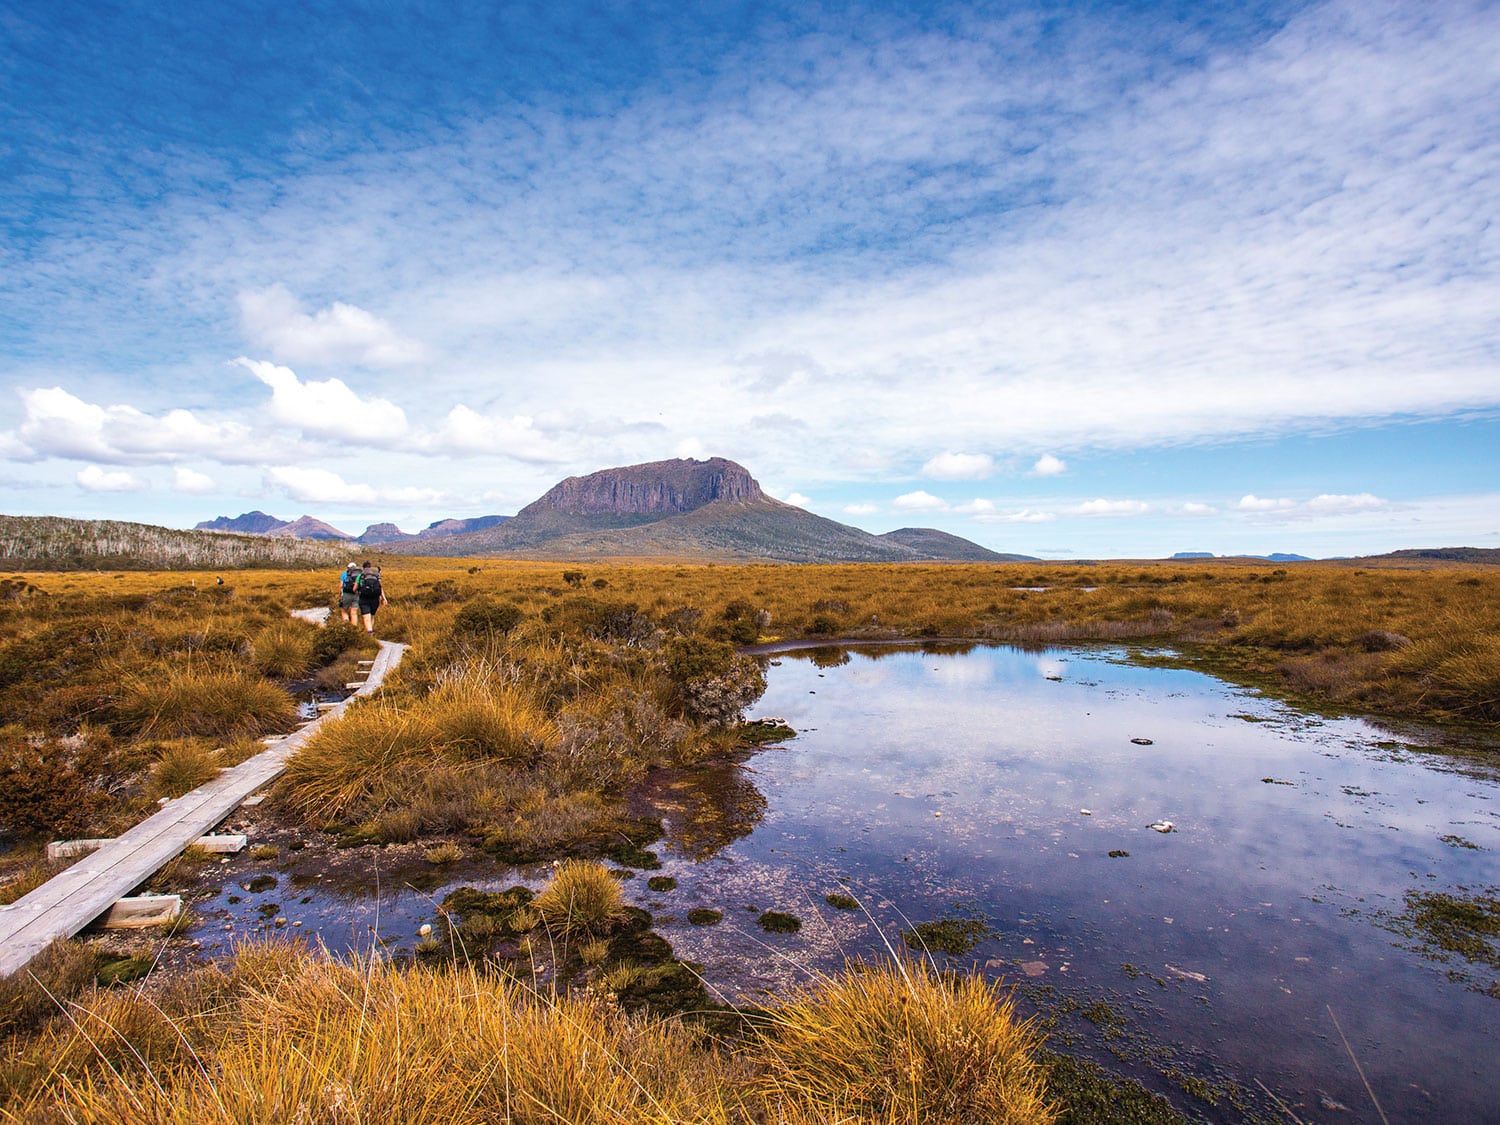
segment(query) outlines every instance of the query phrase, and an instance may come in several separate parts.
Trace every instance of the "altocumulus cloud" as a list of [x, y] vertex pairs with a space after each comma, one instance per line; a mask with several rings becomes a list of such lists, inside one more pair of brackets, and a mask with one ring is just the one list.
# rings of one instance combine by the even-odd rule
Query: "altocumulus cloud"
[[1075, 505], [1068, 509], [1069, 514], [1088, 517], [1109, 517], [1142, 515], [1151, 510], [1151, 505], [1143, 501], [1129, 500], [1113, 500], [1098, 498]]

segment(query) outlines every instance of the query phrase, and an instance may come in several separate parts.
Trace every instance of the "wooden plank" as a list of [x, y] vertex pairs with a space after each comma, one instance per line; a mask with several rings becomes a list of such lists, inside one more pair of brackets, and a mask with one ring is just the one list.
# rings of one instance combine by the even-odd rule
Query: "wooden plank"
[[[57, 937], [73, 936], [219, 823], [246, 798], [282, 773], [288, 760], [324, 722], [337, 721], [349, 701], [344, 702], [250, 759], [224, 771], [200, 788], [164, 804], [158, 812], [95, 851], [0, 912], [0, 978], [18, 971]], [[406, 646], [383, 641], [367, 682], [356, 694], [367, 695], [377, 690], [386, 673], [399, 663]]]
[[183, 906], [181, 895], [129, 896], [116, 901], [107, 912], [102, 923], [106, 928], [117, 929], [147, 928], [174, 922], [182, 914]]

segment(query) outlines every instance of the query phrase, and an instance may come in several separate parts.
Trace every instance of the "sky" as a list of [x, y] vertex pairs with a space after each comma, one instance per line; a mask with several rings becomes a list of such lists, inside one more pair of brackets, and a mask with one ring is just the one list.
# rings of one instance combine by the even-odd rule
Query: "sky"
[[1451, 545], [1500, 546], [1500, 2], [1359, 0], [1137, 3], [527, 3], [0, 0], [0, 512], [134, 520], [180, 527], [257, 508], [286, 519], [308, 512], [352, 534], [386, 520], [412, 532], [439, 518], [515, 512], [565, 476], [670, 457], [730, 457], [777, 498], [871, 531], [934, 526], [997, 549], [1049, 558], [1293, 552], [1322, 558]]

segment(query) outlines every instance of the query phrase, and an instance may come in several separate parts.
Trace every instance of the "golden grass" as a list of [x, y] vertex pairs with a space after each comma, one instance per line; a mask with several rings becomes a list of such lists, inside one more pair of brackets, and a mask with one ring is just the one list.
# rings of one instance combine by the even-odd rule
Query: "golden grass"
[[912, 1125], [961, 1125], [977, 1120], [1000, 1125], [1027, 1125], [1055, 1120], [1036, 1055], [1042, 1041], [1027, 1022], [1016, 1020], [1012, 1000], [996, 986], [978, 977], [937, 980], [918, 959], [903, 956], [817, 983], [775, 1009], [769, 1016], [769, 1033], [751, 1051], [760, 1066], [757, 1083], [771, 1098], [789, 1096], [802, 1120], [908, 1122]]
[[0, 1121], [150, 1122], [156, 1125], [264, 1125], [296, 1121], [546, 1125], [749, 1125], [753, 1122], [1051, 1123], [1033, 1055], [1039, 1042], [994, 989], [979, 983], [938, 984], [910, 963], [833, 978], [772, 1014], [773, 1035], [737, 1056], [675, 1021], [631, 1018], [598, 996], [549, 996], [472, 968], [399, 970], [385, 961], [336, 962], [289, 943], [247, 945], [228, 969], [205, 968], [164, 988], [99, 991], [28, 1039], [7, 1063], [0, 1084]]
[[624, 914], [624, 903], [619, 883], [601, 863], [569, 859], [562, 862], [554, 872], [551, 882], [536, 896], [531, 905], [551, 934], [565, 938], [602, 934]]
[[199, 734], [222, 736], [254, 735], [289, 726], [296, 714], [292, 699], [276, 685], [241, 671], [189, 665], [139, 671], [126, 682], [119, 710], [122, 718], [142, 736], [171, 738]]

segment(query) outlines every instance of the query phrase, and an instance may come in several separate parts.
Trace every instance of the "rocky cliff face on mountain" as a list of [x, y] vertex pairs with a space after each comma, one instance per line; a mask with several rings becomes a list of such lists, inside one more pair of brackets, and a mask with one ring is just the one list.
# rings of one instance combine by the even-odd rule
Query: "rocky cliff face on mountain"
[[206, 530], [248, 534], [263, 535], [285, 526], [289, 522], [256, 510], [234, 517], [221, 516], [214, 519], [200, 522], [195, 525], [195, 530]]
[[518, 513], [517, 519], [552, 512], [576, 516], [598, 516], [667, 515], [685, 513], [717, 501], [755, 501], [765, 498], [759, 485], [744, 467], [720, 457], [706, 460], [678, 459], [603, 470], [586, 476], [567, 478]]

